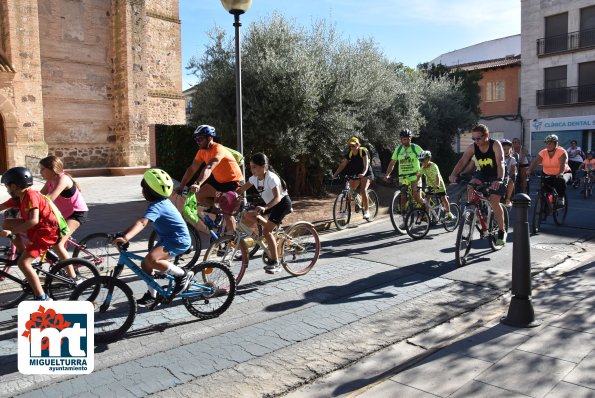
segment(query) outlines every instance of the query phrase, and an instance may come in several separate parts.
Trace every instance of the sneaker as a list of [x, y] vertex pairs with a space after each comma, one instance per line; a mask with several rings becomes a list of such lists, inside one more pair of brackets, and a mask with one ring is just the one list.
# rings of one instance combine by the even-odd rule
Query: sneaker
[[36, 298], [36, 301], [53, 301], [53, 300], [50, 296], [46, 294], [45, 298], [41, 299], [42, 298]]
[[194, 274], [192, 271], [184, 270], [184, 275], [176, 277], [175, 280], [175, 284], [172, 293], [171, 297], [173, 298], [174, 297], [181, 292], [185, 291], [188, 287], [194, 276]]
[[279, 262], [275, 262], [277, 263], [270, 265], [266, 265], [264, 268], [265, 272], [269, 274], [273, 274], [277, 272], [280, 272], [282, 267], [281, 266]]
[[503, 231], [498, 231], [496, 242], [495, 242], [497, 246], [504, 246], [506, 243], [507, 236], [507, 232]]
[[138, 306], [143, 307], [149, 307], [155, 303], [156, 298], [151, 295], [149, 291], [147, 291], [142, 297], [136, 301]]
[[512, 204], [510, 200], [506, 200], [505, 207], [510, 208], [512, 207]]
[[367, 220], [370, 218], [370, 214], [368, 210], [367, 210], [363, 212], [363, 218]]

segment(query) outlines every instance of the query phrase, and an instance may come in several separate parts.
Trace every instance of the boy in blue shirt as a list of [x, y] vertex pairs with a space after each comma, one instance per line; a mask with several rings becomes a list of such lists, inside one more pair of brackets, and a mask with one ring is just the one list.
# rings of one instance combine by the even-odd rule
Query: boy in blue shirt
[[[191, 245], [191, 238], [185, 222], [182, 216], [168, 198], [173, 193], [173, 182], [169, 175], [163, 170], [152, 168], [145, 172], [141, 184], [143, 196], [150, 203], [144, 215], [125, 231], [123, 235], [114, 239], [114, 244], [127, 242], [139, 233], [151, 222], [160, 239], [144, 259], [140, 267], [151, 276], [154, 270], [175, 276], [175, 283], [172, 294], [172, 298], [179, 293], [185, 290], [194, 276], [193, 272], [183, 269], [169, 262], [170, 256], [174, 257], [187, 251]], [[142, 298], [136, 301], [139, 306], [148, 307], [155, 303], [156, 297], [156, 292], [153, 288], [149, 288]]]

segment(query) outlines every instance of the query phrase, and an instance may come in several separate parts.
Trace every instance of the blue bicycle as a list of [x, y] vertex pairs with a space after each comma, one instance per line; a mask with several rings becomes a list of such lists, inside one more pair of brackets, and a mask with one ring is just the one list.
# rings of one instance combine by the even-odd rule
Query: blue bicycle
[[[83, 282], [73, 291], [70, 300], [89, 301], [93, 303], [95, 310], [95, 342], [102, 343], [114, 341], [122, 337], [132, 325], [137, 311], [137, 304], [132, 290], [127, 283], [120, 279], [123, 269], [127, 267], [150, 287], [154, 288], [157, 293], [155, 303], [148, 308], [153, 311], [158, 305], [165, 305], [171, 303], [174, 298], [181, 298], [186, 309], [193, 315], [201, 319], [208, 319], [217, 317], [226, 311], [231, 304], [235, 296], [236, 284], [231, 272], [223, 263], [209, 261], [199, 263], [192, 267], [195, 276], [186, 290], [174, 296], [172, 293], [175, 282], [173, 276], [161, 273], [153, 275], [148, 274], [133, 260], [142, 261], [144, 257], [128, 252], [127, 245], [117, 246], [120, 253], [118, 262], [111, 275], [94, 277]], [[164, 280], [165, 284], [161, 285], [157, 280]]]

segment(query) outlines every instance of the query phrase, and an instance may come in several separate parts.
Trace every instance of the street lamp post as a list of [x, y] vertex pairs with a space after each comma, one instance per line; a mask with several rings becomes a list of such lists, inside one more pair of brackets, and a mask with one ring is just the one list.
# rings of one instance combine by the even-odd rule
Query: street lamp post
[[[236, 62], [235, 66], [236, 78], [236, 113], [237, 135], [237, 150], [244, 155], [243, 146], [242, 108], [241, 67], [240, 38], [240, 28], [241, 24], [240, 19], [240, 15], [246, 12], [250, 7], [252, 3], [252, 0], [221, 0], [223, 7], [230, 13], [234, 15], [235, 41], [235, 54]], [[242, 166], [243, 175], [245, 176], [245, 166]]]

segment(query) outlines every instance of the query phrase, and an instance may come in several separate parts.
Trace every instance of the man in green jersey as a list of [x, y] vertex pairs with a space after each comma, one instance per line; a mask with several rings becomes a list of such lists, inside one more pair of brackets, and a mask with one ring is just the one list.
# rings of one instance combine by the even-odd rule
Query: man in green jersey
[[387, 182], [395, 165], [398, 161], [398, 185], [410, 185], [413, 193], [414, 198], [420, 207], [424, 205], [418, 189], [418, 179], [417, 174], [420, 169], [420, 163], [418, 158], [423, 150], [419, 145], [411, 143], [412, 132], [408, 129], [403, 129], [400, 133], [401, 144], [396, 147], [386, 171], [385, 178]]

